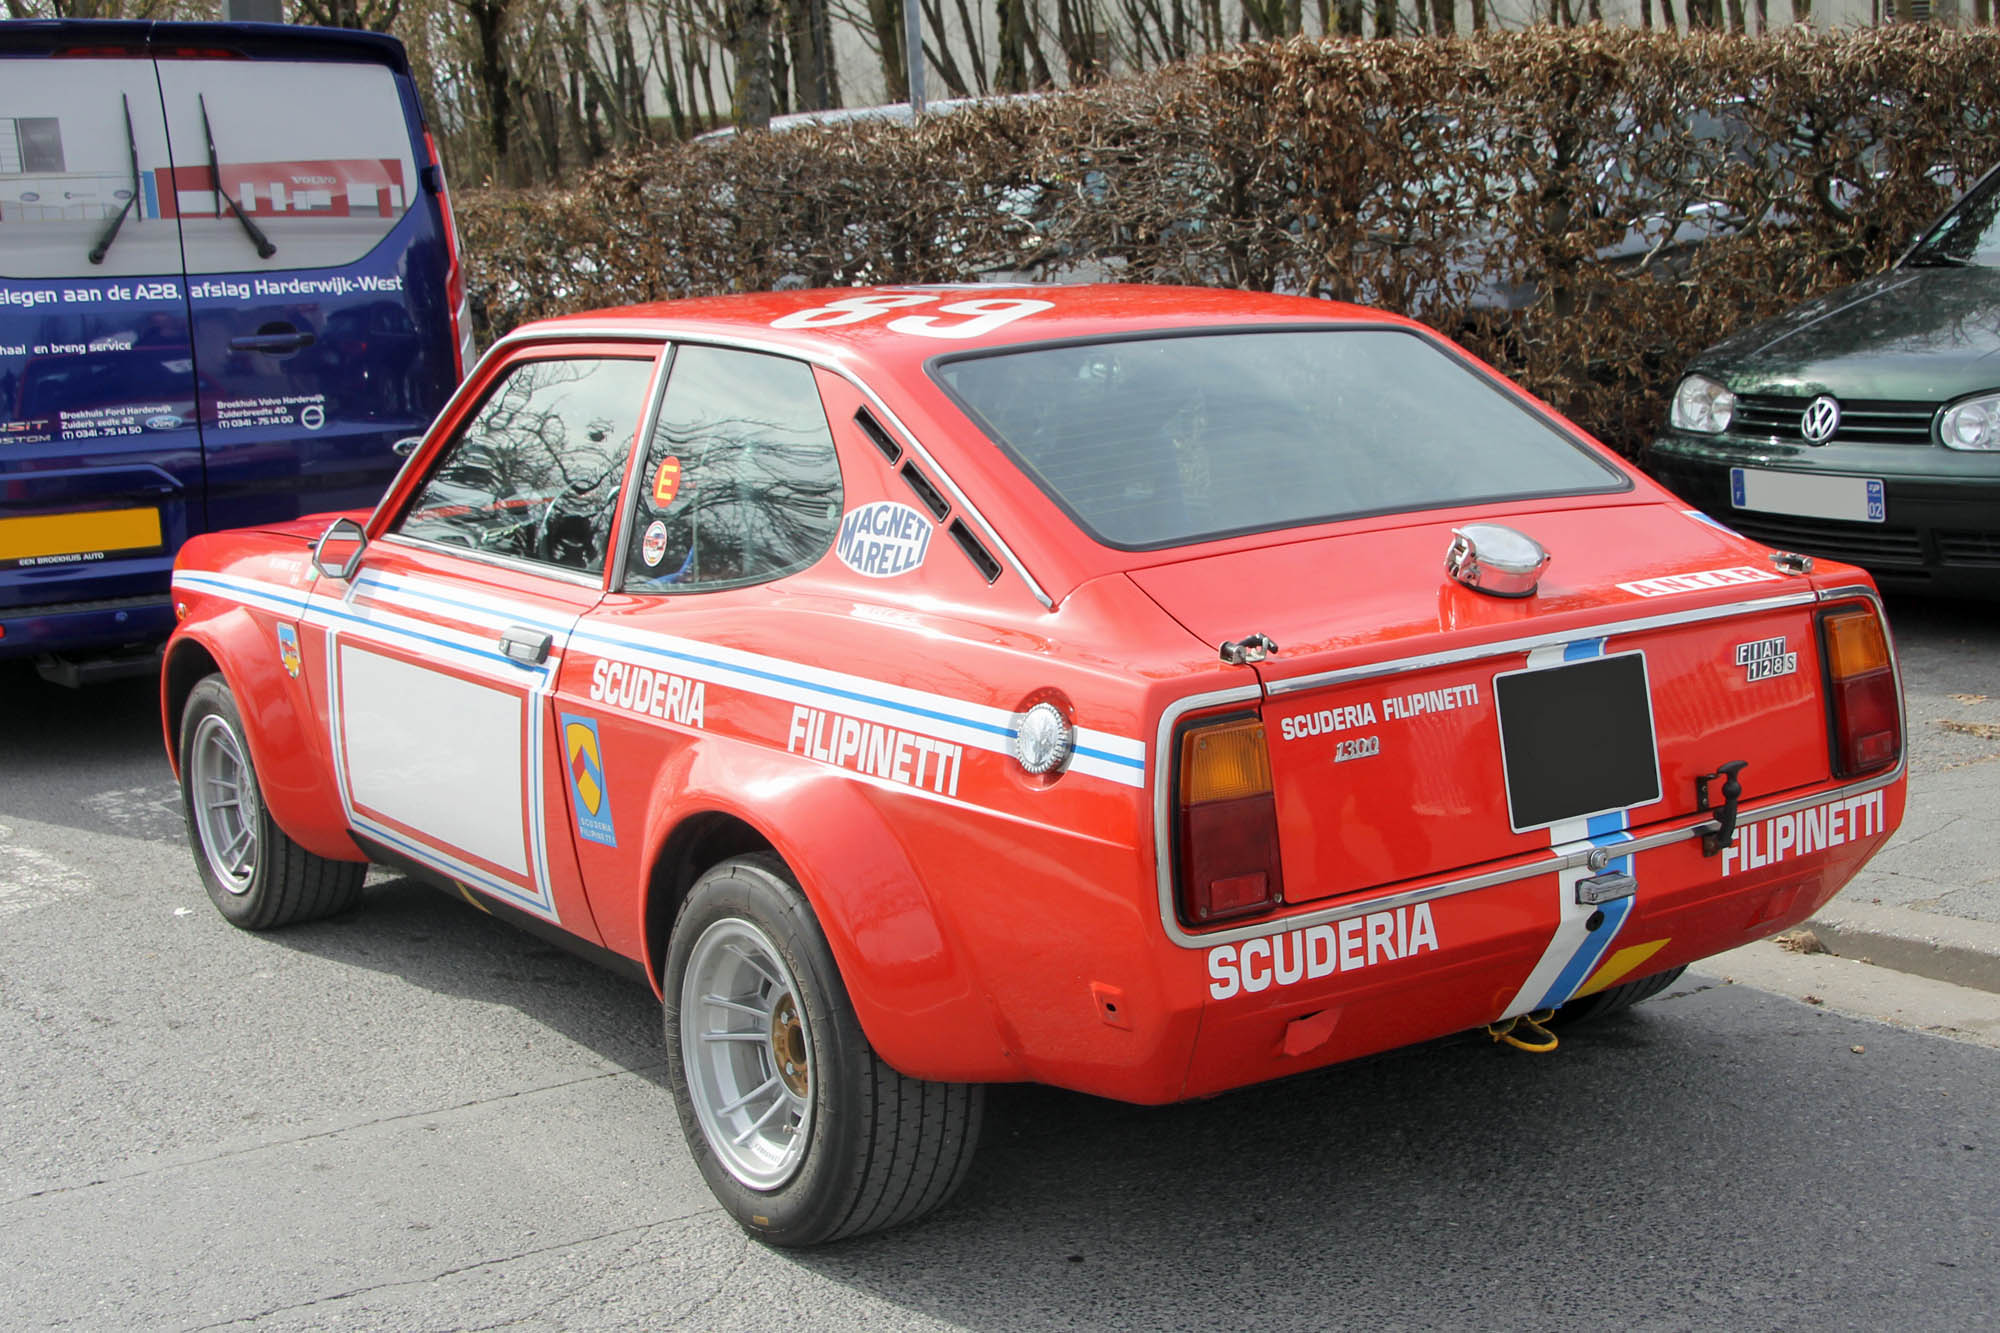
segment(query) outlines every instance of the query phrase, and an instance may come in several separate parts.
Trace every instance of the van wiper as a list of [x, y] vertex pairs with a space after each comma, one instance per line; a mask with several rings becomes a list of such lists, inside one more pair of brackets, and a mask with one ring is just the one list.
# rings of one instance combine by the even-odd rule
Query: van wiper
[[276, 247], [250, 219], [222, 185], [218, 159], [203, 95], [198, 94], [209, 164], [211, 168], [213, 192], [219, 202], [226, 202], [254, 245], [260, 258], [269, 258], [276, 253]]
[[87, 256], [92, 265], [101, 264], [118, 235], [125, 219], [138, 202], [141, 186], [135, 138], [128, 96], [120, 94], [123, 103], [131, 171], [131, 190], [125, 204], [109, 224]]

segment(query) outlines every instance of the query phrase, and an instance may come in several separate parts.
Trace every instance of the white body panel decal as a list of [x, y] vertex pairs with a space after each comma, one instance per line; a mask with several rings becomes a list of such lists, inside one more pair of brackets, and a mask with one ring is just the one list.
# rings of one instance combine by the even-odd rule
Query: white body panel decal
[[521, 694], [456, 678], [342, 643], [339, 654], [343, 746], [352, 801], [525, 878], [528, 873], [528, 841], [522, 805], [524, 703]]

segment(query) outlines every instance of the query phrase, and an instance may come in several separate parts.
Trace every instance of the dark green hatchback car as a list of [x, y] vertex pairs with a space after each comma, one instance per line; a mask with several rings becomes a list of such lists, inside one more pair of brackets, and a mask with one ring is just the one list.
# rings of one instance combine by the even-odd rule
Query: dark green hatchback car
[[2000, 595], [2000, 167], [1988, 172], [1889, 271], [1816, 299], [1726, 339], [1698, 355], [1675, 391], [1667, 424], [1646, 455], [1647, 468], [1667, 486], [1742, 534], [1781, 548], [1838, 558], [1867, 567], [1886, 586]]

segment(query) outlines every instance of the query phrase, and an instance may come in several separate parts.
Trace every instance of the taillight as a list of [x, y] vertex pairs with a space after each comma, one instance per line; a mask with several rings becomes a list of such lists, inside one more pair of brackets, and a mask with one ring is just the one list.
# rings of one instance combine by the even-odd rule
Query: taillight
[[1191, 925], [1203, 925], [1261, 912], [1283, 901], [1277, 817], [1264, 725], [1254, 719], [1231, 721], [1192, 729], [1183, 734], [1180, 752], [1178, 846], [1179, 898], [1183, 918]]
[[447, 305], [450, 311], [457, 378], [462, 379], [467, 368], [475, 360], [468, 296], [462, 260], [462, 247], [443, 174], [442, 166], [433, 135], [426, 129], [424, 136], [430, 169], [435, 172], [438, 185], [436, 193], [446, 240], [448, 263], [446, 282]]
[[1826, 611], [1820, 615], [1820, 632], [1826, 675], [1833, 770], [1837, 777], [1854, 777], [1895, 764], [1902, 751], [1900, 694], [1882, 621], [1872, 606], [1860, 605]]

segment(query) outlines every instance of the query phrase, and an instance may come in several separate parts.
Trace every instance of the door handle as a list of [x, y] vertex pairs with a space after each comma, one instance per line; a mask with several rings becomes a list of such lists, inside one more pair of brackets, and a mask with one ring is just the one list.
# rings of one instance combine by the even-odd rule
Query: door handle
[[288, 333], [244, 335], [230, 338], [229, 346], [232, 350], [260, 352], [275, 355], [295, 352], [312, 345], [316, 340], [316, 335], [309, 331], [297, 331]]
[[498, 644], [504, 655], [510, 660], [519, 664], [533, 666], [546, 662], [552, 645], [552, 636], [548, 633], [521, 626], [510, 626], [501, 634]]

